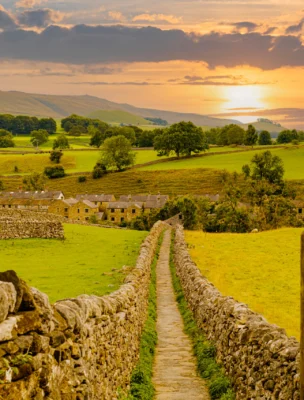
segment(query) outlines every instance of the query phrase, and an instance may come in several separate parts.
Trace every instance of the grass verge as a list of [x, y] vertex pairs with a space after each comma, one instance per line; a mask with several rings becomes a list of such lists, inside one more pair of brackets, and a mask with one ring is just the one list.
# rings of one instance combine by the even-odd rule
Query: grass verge
[[155, 354], [155, 349], [157, 342], [157, 332], [156, 328], [157, 312], [156, 278], [156, 266], [159, 256], [160, 249], [163, 238], [163, 233], [159, 240], [156, 254], [151, 267], [151, 280], [149, 290], [149, 295], [148, 316], [143, 331], [140, 344], [140, 354], [139, 361], [133, 372], [131, 379], [131, 384], [130, 393], [127, 399], [132, 400], [138, 399], [143, 400], [151, 400], [154, 398], [155, 390], [152, 381], [154, 356]]
[[193, 314], [189, 308], [186, 300], [184, 296], [181, 284], [176, 272], [173, 255], [174, 255], [174, 236], [171, 243], [170, 267], [172, 276], [173, 285], [180, 312], [184, 321], [185, 331], [192, 340], [194, 353], [197, 360], [197, 367], [199, 375], [206, 380], [208, 385], [210, 396], [212, 400], [234, 400], [235, 398], [231, 385], [230, 380], [226, 377], [222, 368], [216, 361], [216, 349], [213, 343], [209, 342], [200, 328], [196, 324]]

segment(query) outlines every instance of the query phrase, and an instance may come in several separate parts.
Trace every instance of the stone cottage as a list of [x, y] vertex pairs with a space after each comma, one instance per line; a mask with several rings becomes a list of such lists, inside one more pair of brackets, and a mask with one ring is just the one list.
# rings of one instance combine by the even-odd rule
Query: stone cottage
[[75, 196], [77, 200], [87, 200], [93, 203], [98, 206], [101, 212], [105, 212], [107, 209], [110, 202], [115, 202], [116, 200], [115, 196], [111, 194], [79, 194]]
[[129, 222], [142, 214], [144, 210], [144, 203], [140, 202], [128, 202], [118, 201], [109, 203], [106, 212], [106, 219], [111, 222], [115, 223], [120, 224], [124, 222]]

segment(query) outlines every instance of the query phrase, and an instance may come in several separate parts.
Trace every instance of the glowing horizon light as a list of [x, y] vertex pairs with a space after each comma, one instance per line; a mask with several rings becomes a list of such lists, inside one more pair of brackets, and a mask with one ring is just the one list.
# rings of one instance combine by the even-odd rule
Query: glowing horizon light
[[225, 111], [230, 110], [230, 111], [240, 109], [265, 109], [265, 103], [263, 97], [263, 88], [260, 86], [255, 86], [236, 86], [226, 87], [223, 89], [225, 97], [227, 100], [222, 107]]

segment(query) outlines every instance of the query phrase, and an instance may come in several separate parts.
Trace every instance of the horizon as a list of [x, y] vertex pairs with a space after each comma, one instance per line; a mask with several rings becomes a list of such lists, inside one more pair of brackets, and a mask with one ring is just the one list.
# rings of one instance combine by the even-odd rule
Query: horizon
[[287, 5], [282, 1], [265, 0], [243, 1], [220, 0], [183, 2], [171, 0], [163, 4], [158, 1], [151, 4], [144, 0], [104, 1], [102, 6], [96, 6], [96, 1], [89, 0], [84, 4], [78, 0], [70, 0], [63, 3], [56, 0], [2, 0], [0, 4], [0, 62], [1, 90], [53, 95], [88, 95], [119, 103], [127, 103], [137, 107], [205, 115], [217, 118], [235, 119], [246, 124], [261, 118], [267, 118], [292, 128], [304, 129], [304, 100], [301, 92], [304, 82], [303, 70], [304, 66], [304, 11], [299, 0]]

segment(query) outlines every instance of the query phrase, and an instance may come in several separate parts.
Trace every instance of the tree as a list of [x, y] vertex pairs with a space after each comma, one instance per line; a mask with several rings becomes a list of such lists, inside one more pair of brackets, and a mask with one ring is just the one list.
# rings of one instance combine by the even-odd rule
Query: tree
[[271, 136], [269, 132], [265, 130], [264, 129], [261, 133], [260, 131], [258, 142], [259, 145], [271, 145], [272, 143]]
[[244, 144], [245, 137], [246, 133], [244, 129], [237, 125], [233, 124], [229, 125], [226, 133], [229, 146], [230, 145], [234, 144], [236, 145], [240, 145]]
[[126, 167], [133, 165], [135, 161], [136, 154], [132, 152], [132, 147], [130, 141], [123, 136], [115, 136], [111, 138], [106, 139], [102, 147], [101, 163], [106, 166], [107, 169], [111, 168], [115, 168], [120, 171]]
[[52, 151], [50, 154], [50, 161], [55, 163], [58, 164], [59, 164], [61, 159], [63, 155], [62, 151]]
[[39, 129], [39, 122], [38, 118], [34, 117], [24, 116], [16, 116], [12, 122], [12, 132], [15, 134], [30, 134], [31, 132]]
[[46, 179], [44, 174], [40, 174], [35, 172], [33, 174], [26, 176], [23, 180], [23, 184], [25, 185], [25, 189], [31, 191], [40, 191], [44, 190], [45, 184]]
[[105, 134], [98, 129], [93, 126], [90, 126], [88, 132], [90, 134], [91, 134], [90, 146], [100, 148], [105, 139]]
[[86, 130], [87, 129], [82, 126], [75, 126], [77, 125], [73, 126], [70, 130], [68, 134], [71, 136], [78, 137], [87, 132]]
[[0, 117], [0, 129], [3, 129], [12, 132], [12, 124], [14, 120], [15, 117], [13, 115], [7, 114], [1, 114]]
[[48, 142], [49, 137], [49, 133], [45, 130], [36, 130], [31, 132], [31, 138], [30, 140], [32, 144], [38, 148], [41, 145], [47, 142]]
[[284, 167], [282, 159], [280, 157], [272, 155], [271, 151], [266, 151], [260, 154], [255, 154], [251, 161], [252, 167], [245, 165], [243, 167], [243, 171], [247, 176], [254, 180], [265, 180], [272, 184], [282, 184], [283, 180], [284, 172]]
[[154, 140], [154, 149], [158, 151], [158, 156], [169, 156], [173, 152], [179, 157], [181, 155], [185, 155], [190, 156], [192, 152], [197, 153], [207, 150], [209, 146], [207, 142], [207, 139], [200, 127], [196, 127], [192, 122], [184, 122], [185, 121], [173, 125], [169, 128], [163, 130], [161, 135], [157, 135]]
[[281, 132], [280, 132], [277, 139], [277, 143], [282, 144], [289, 143], [296, 139], [297, 140], [299, 139], [298, 132], [295, 130], [289, 131], [291, 130], [285, 130]]
[[254, 126], [253, 125], [249, 125], [247, 131], [246, 130], [245, 141], [245, 145], [252, 146], [254, 146], [256, 143], [258, 139], [258, 135]]
[[53, 144], [53, 148], [54, 150], [59, 149], [68, 149], [70, 147], [68, 139], [66, 135], [62, 133], [63, 134], [58, 135], [56, 139], [54, 140]]
[[49, 134], [53, 134], [56, 133], [57, 129], [57, 125], [55, 120], [52, 118], [43, 118], [39, 120], [39, 129], [46, 130]]
[[13, 135], [8, 131], [4, 129], [0, 129], [0, 148], [4, 148], [15, 147], [15, 144], [13, 140]]
[[94, 166], [94, 168], [92, 174], [93, 179], [100, 179], [106, 172], [106, 166], [103, 164], [99, 162]]
[[44, 171], [45, 176], [46, 176], [50, 179], [52, 179], [61, 178], [65, 176], [65, 171], [63, 167], [64, 166], [58, 165], [57, 166], [51, 167], [46, 167]]

